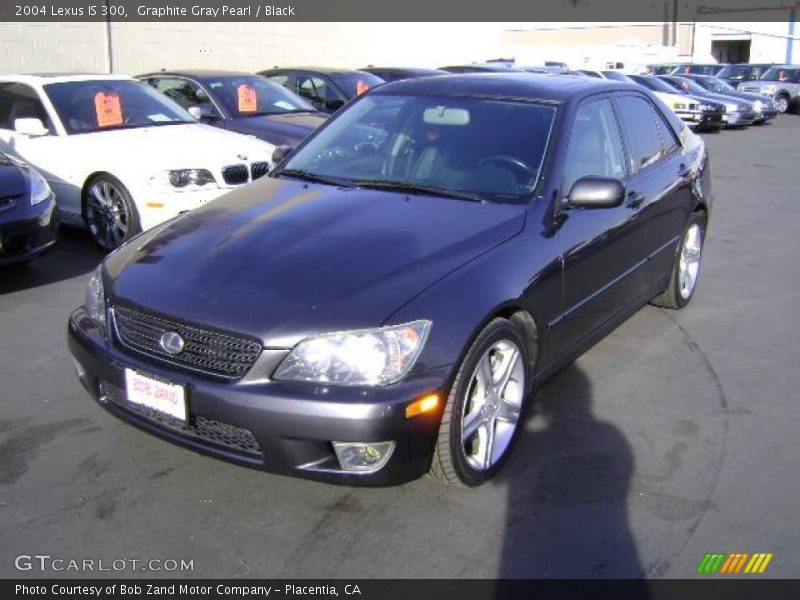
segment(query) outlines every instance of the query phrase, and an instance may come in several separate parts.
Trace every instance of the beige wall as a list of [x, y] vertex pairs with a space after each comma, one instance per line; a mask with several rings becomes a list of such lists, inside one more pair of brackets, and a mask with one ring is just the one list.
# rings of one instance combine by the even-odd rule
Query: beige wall
[[102, 72], [106, 70], [106, 50], [105, 23], [52, 23], [20, 24], [0, 22], [0, 72], [75, 71]]

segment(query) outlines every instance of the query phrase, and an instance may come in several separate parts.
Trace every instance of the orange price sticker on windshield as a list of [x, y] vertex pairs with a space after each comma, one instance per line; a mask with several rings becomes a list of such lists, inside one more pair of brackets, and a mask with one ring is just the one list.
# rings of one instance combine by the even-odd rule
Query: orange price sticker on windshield
[[366, 82], [362, 80], [358, 80], [356, 84], [356, 94], [359, 95], [365, 92], [369, 89], [370, 86]]
[[115, 126], [123, 124], [123, 118], [119, 94], [115, 92], [101, 92], [95, 94], [94, 98], [98, 127], [106, 127]]
[[239, 112], [245, 113], [250, 112], [257, 112], [257, 96], [254, 87], [247, 84], [238, 85], [237, 91], [238, 95], [238, 106]]

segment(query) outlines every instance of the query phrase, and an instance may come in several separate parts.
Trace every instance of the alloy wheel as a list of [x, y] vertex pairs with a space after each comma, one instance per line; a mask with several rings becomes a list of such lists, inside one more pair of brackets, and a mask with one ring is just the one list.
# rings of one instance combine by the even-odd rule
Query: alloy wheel
[[679, 290], [681, 297], [685, 300], [691, 296], [695, 287], [699, 273], [703, 242], [703, 231], [699, 224], [693, 223], [687, 230], [684, 239], [683, 244], [681, 248], [679, 262]]
[[518, 425], [525, 388], [525, 368], [519, 347], [512, 340], [502, 339], [489, 347], [478, 362], [470, 379], [461, 422], [461, 447], [464, 457], [471, 468], [476, 471], [487, 471], [503, 457], [511, 442]]
[[131, 220], [131, 216], [122, 191], [112, 183], [104, 180], [93, 184], [89, 187], [86, 207], [87, 221], [91, 234], [94, 238], [103, 248], [112, 249], [120, 245], [127, 237]]

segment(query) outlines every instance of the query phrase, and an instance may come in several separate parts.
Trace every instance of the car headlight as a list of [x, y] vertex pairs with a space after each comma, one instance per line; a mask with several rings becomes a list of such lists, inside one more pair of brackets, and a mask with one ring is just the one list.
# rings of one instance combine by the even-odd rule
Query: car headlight
[[388, 385], [399, 381], [410, 371], [421, 352], [427, 338], [431, 325], [430, 321], [421, 320], [399, 325], [327, 334], [306, 339], [297, 344], [277, 369], [273, 378], [277, 380], [305, 381], [349, 385]]
[[685, 103], [676, 103], [673, 105], [673, 109], [676, 110], [684, 110], [687, 108]]
[[30, 199], [31, 205], [36, 205], [44, 201], [51, 196], [52, 192], [47, 182], [38, 171], [32, 168], [29, 168], [30, 194]]
[[753, 108], [756, 112], [760, 112], [764, 109], [764, 105], [761, 100], [755, 100], [753, 103]]
[[726, 112], [738, 112], [739, 110], [739, 105], [738, 105], [734, 103], [727, 103], [725, 104]]
[[216, 180], [210, 171], [206, 169], [178, 169], [161, 172], [150, 178], [150, 184], [159, 187], [187, 188], [188, 187], [201, 187], [208, 184], [216, 184]]
[[91, 277], [86, 291], [85, 306], [87, 312], [94, 321], [104, 329], [106, 325], [106, 311], [104, 291], [102, 276], [102, 264], [93, 273]]

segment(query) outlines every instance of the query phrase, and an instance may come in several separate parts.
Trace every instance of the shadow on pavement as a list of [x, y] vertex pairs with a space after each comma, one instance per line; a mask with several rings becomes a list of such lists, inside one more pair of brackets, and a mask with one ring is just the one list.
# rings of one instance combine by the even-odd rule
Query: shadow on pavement
[[79, 229], [62, 227], [59, 239], [52, 251], [35, 259], [28, 264], [0, 267], [0, 294], [4, 294], [38, 287], [69, 279], [92, 271], [104, 257], [104, 253], [95, 245], [87, 232]]
[[[507, 490], [507, 520], [498, 578], [642, 578], [644, 572], [628, 525], [626, 501], [633, 470], [633, 456], [631, 447], [618, 428], [593, 417], [591, 410], [591, 382], [577, 365], [573, 364], [560, 372], [541, 389], [530, 408], [527, 427], [522, 429], [510, 459], [499, 475], [498, 483]], [[503, 597], [503, 584], [500, 580], [497, 598]], [[640, 598], [646, 596], [646, 585], [642, 581]]]

